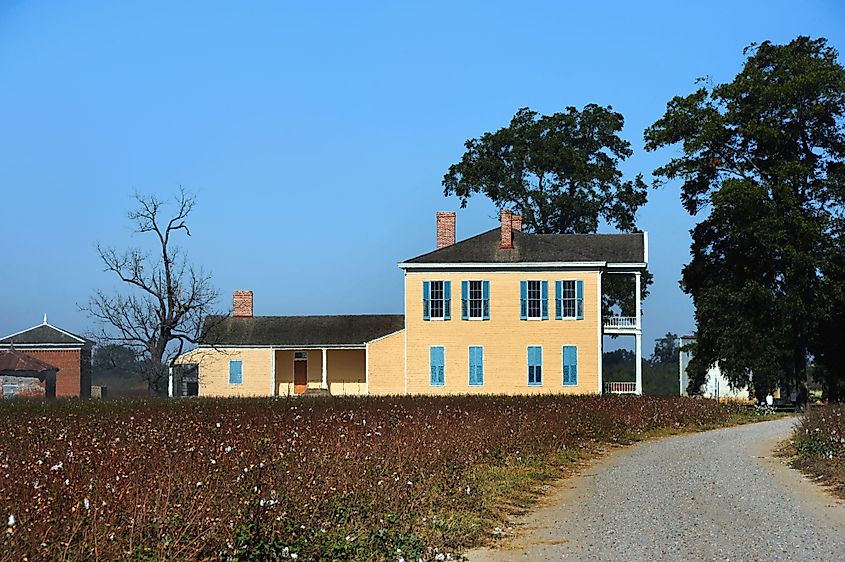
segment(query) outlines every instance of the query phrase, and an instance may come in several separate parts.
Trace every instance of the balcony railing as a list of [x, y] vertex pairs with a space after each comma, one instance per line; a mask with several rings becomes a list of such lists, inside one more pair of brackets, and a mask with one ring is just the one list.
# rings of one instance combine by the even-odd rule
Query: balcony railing
[[636, 317], [610, 316], [604, 318], [604, 329], [634, 329], [638, 328]]
[[637, 391], [635, 382], [606, 382], [604, 385], [604, 390], [605, 394], [636, 394]]

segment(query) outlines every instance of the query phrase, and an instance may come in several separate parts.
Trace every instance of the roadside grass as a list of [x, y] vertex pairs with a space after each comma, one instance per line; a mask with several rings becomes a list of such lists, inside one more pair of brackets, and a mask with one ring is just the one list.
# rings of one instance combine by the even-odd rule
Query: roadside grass
[[789, 457], [791, 466], [803, 472], [821, 485], [826, 487], [832, 494], [845, 499], [845, 403], [812, 407], [804, 414], [795, 429], [791, 440], [783, 445], [781, 454]]
[[460, 552], [507, 535], [510, 523], [539, 501], [548, 485], [569, 474], [606, 449], [660, 436], [736, 424], [755, 419], [740, 407], [687, 398], [566, 396], [500, 397], [498, 396], [339, 398], [303, 400], [245, 399], [158, 400], [99, 402], [12, 402], [0, 404], [0, 516], [9, 522], [0, 541], [1, 559], [118, 560], [376, 560], [413, 561], [457, 558]]

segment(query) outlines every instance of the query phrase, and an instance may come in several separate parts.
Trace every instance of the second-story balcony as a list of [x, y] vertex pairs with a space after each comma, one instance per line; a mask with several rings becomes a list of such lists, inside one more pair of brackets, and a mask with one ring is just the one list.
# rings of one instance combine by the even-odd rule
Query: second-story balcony
[[604, 330], [614, 332], [632, 332], [640, 328], [636, 317], [620, 316], [611, 316], [603, 318], [603, 322]]

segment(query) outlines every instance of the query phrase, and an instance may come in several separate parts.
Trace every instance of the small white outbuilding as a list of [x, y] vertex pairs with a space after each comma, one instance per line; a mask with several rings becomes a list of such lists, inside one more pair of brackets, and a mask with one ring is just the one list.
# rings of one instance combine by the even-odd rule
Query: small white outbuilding
[[[719, 400], [723, 399], [736, 401], [740, 400], [744, 401], [749, 399], [749, 390], [745, 388], [735, 389], [731, 387], [728, 381], [722, 374], [718, 364], [714, 364], [709, 368], [706, 381], [703, 390], [703, 397]], [[693, 354], [690, 344], [695, 344], [696, 336], [682, 336], [680, 340], [679, 367], [679, 387], [681, 396], [689, 396], [687, 389], [689, 378], [686, 371]]]

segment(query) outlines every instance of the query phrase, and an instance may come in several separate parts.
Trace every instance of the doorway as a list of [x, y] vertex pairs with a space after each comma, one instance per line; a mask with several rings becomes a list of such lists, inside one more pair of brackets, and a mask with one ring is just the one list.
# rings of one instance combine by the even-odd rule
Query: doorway
[[303, 394], [307, 389], [307, 352], [296, 352], [294, 355], [294, 394]]

